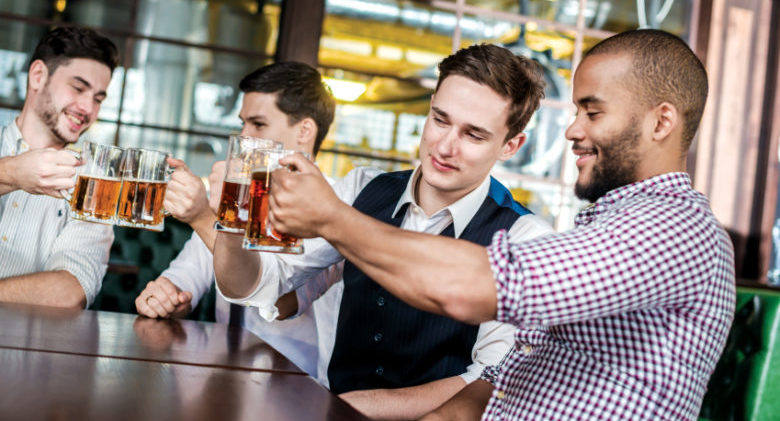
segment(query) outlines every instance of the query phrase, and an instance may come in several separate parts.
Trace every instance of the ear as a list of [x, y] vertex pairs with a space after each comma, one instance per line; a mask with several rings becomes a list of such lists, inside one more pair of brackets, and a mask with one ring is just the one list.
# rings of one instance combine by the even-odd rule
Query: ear
[[29, 88], [33, 91], [38, 91], [44, 87], [49, 77], [48, 68], [45, 63], [41, 60], [35, 60], [30, 66], [28, 74], [28, 80]]
[[652, 112], [655, 120], [652, 136], [653, 141], [657, 142], [661, 142], [668, 138], [678, 127], [680, 125], [681, 121], [679, 113], [675, 106], [667, 102], [663, 102], [654, 108]]
[[526, 133], [520, 132], [515, 136], [507, 141], [505, 141], [502, 147], [498, 160], [505, 161], [513, 156], [519, 149], [524, 143], [526, 139]]
[[308, 117], [301, 120], [298, 124], [298, 135], [297, 142], [299, 146], [305, 147], [305, 149], [300, 150], [307, 150], [311, 151], [313, 148], [317, 133], [317, 126], [315, 122], [312, 118]]

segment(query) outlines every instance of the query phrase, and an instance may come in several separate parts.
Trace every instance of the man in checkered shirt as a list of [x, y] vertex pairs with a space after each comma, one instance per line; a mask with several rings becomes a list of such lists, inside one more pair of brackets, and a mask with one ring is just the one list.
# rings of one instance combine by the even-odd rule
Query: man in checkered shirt
[[709, 378], [725, 343], [733, 315], [735, 295], [733, 250], [728, 236], [715, 219], [706, 198], [693, 190], [686, 169], [686, 154], [701, 117], [707, 94], [706, 70], [690, 49], [678, 38], [658, 30], [639, 30], [616, 35], [596, 45], [585, 57], [575, 73], [573, 97], [578, 113], [566, 133], [580, 169], [574, 192], [592, 203], [577, 216], [575, 229], [512, 245], [501, 230], [487, 249], [461, 241], [398, 230], [356, 212], [335, 198], [314, 166], [300, 158], [289, 159], [302, 173], [274, 173], [271, 221], [281, 231], [306, 236], [322, 236], [386, 289], [415, 307], [474, 323], [495, 319], [517, 325], [516, 346], [498, 367], [487, 368], [481, 382], [474, 382], [428, 418], [439, 419], [541, 419], [632, 420], [643, 419], [696, 419]]

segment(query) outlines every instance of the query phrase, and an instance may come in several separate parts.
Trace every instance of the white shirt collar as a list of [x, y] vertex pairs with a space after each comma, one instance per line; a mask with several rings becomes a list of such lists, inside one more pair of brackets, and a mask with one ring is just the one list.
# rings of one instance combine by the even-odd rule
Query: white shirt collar
[[[442, 212], [449, 212], [452, 217], [455, 238], [459, 238], [461, 234], [483, 203], [489, 192], [491, 176], [487, 176], [479, 186], [457, 201], [430, 216], [432, 218]], [[419, 207], [414, 198], [414, 193], [416, 184], [421, 176], [420, 167], [417, 166], [410, 177], [406, 187], [399, 200], [393, 212], [393, 217], [396, 217], [401, 208], [407, 203]]]

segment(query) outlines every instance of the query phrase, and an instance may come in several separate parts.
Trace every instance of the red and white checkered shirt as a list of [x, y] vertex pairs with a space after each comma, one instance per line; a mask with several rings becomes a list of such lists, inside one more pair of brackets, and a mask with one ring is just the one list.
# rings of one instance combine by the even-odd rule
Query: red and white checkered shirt
[[612, 190], [577, 216], [575, 229], [518, 244], [510, 244], [503, 231], [496, 234], [488, 252], [497, 283], [497, 320], [517, 325], [516, 345], [500, 365], [486, 369], [482, 376], [496, 386], [483, 419], [603, 420], [696, 419], [707, 384], [726, 341], [735, 306], [735, 281], [732, 245], [728, 236], [715, 219], [706, 198], [694, 190], [686, 173], [669, 173]]

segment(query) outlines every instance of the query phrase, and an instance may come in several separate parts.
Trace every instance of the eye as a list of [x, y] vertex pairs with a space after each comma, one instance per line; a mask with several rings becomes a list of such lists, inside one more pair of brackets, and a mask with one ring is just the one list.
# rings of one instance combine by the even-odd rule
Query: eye
[[590, 111], [585, 114], [587, 115], [589, 119], [593, 120], [597, 118], [598, 116], [602, 114], [602, 112], [598, 111]]
[[74, 90], [79, 93], [80, 93], [84, 92], [84, 88], [80, 86], [75, 85], [71, 85]]
[[474, 132], [467, 132], [467, 136], [474, 140], [479, 141], [481, 141], [485, 139], [484, 137]]
[[434, 115], [433, 118], [434, 122], [438, 125], [440, 126], [444, 126], [447, 125], [447, 122], [443, 119], [440, 117]]

